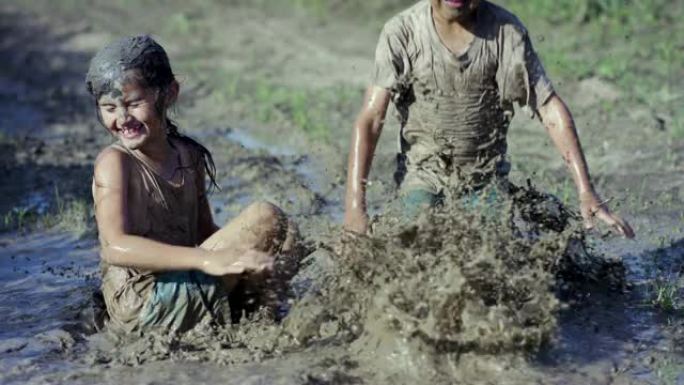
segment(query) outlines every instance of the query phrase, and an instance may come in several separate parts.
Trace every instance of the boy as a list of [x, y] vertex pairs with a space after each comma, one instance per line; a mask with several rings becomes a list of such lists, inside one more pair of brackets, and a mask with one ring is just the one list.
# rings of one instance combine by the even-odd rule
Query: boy
[[475, 196], [487, 185], [505, 180], [510, 166], [505, 162], [507, 129], [513, 114], [514, 102], [528, 109], [541, 120], [569, 168], [580, 197], [580, 208], [587, 228], [593, 227], [595, 217], [614, 228], [629, 239], [635, 235], [629, 225], [610, 211], [594, 191], [571, 115], [561, 98], [555, 93], [534, 50], [524, 27], [515, 16], [498, 6], [483, 0], [423, 0], [391, 19], [383, 28], [376, 51], [374, 75], [352, 133], [346, 198], [345, 229], [360, 233], [366, 233], [368, 221], [365, 204], [365, 183], [390, 99], [395, 103], [401, 122], [401, 153], [405, 162], [400, 190], [402, 201], [409, 211], [418, 206], [434, 206], [454, 187], [464, 196]]

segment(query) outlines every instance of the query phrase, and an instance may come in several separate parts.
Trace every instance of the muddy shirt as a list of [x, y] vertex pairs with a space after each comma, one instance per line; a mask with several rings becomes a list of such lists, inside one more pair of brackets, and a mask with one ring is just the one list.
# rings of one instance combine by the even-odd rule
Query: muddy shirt
[[[197, 170], [201, 163], [200, 157], [178, 141], [173, 141], [179, 152], [181, 166], [178, 171], [182, 173], [182, 183], [175, 185], [161, 177], [141, 159], [118, 143], [111, 146], [128, 155], [133, 163], [128, 184], [129, 234], [143, 237], [172, 245], [193, 247], [199, 244], [198, 231], [198, 209], [200, 178]], [[163, 275], [131, 268], [110, 265], [102, 262], [102, 289], [109, 317], [109, 326], [122, 331], [129, 332], [140, 328], [140, 313], [149, 311], [146, 307], [155, 288], [156, 281]], [[176, 329], [188, 329], [207, 313], [205, 303], [208, 298], [195, 298], [194, 294], [184, 288], [178, 288], [178, 309], [160, 309], [166, 311], [173, 312], [174, 322], [167, 322]], [[160, 320], [165, 318], [165, 314], [156, 314]], [[101, 238], [101, 245], [107, 243]]]
[[509, 167], [504, 159], [507, 147], [506, 138], [507, 129], [514, 112], [514, 102], [535, 112], [553, 93], [553, 89], [531, 44], [525, 28], [513, 14], [484, 0], [478, 8], [474, 39], [464, 54], [455, 56], [441, 41], [433, 23], [431, 2], [424, 0], [397, 15], [385, 24], [376, 51], [373, 83], [391, 91], [401, 124], [401, 151], [406, 155], [406, 174], [401, 188], [405, 190], [423, 189], [433, 193], [443, 192], [446, 186], [466, 189], [482, 187], [495, 176], [506, 176]]

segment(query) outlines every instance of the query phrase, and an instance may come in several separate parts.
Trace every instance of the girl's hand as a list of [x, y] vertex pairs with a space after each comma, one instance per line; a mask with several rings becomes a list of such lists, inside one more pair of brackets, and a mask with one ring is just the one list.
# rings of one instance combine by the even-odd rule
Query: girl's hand
[[629, 224], [617, 215], [610, 212], [606, 205], [606, 202], [602, 202], [594, 191], [588, 191], [580, 194], [580, 211], [584, 220], [585, 228], [590, 229], [595, 228], [597, 218], [606, 224], [612, 227], [619, 233], [627, 238], [633, 238], [635, 235]]
[[221, 250], [211, 251], [207, 257], [203, 262], [200, 270], [207, 274], [215, 276], [221, 276], [230, 274], [259, 273], [267, 272], [273, 270], [274, 257], [268, 253], [252, 249], [244, 250]]

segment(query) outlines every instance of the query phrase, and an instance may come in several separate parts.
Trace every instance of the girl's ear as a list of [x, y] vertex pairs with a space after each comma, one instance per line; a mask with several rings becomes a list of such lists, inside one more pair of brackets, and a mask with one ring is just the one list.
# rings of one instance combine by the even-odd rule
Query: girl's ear
[[173, 80], [173, 81], [168, 87], [165, 94], [165, 104], [167, 107], [171, 106], [176, 102], [179, 92], [179, 83], [175, 80]]

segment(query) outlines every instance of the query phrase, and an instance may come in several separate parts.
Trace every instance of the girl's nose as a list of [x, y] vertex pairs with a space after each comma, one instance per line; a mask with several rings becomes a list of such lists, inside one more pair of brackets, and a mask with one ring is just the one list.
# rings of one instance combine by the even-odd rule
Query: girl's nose
[[116, 117], [118, 125], [122, 125], [128, 121], [130, 117], [130, 113], [129, 115], [127, 108], [118, 108]]

